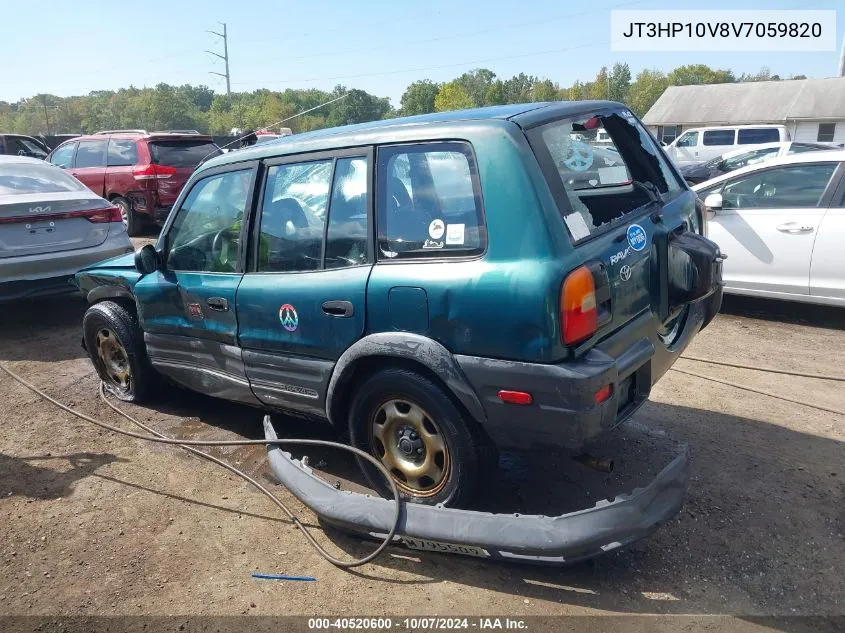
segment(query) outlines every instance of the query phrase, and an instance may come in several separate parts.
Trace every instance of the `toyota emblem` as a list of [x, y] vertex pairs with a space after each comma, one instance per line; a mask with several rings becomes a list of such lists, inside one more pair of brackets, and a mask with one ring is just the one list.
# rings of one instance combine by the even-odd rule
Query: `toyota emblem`
[[631, 268], [627, 265], [623, 265], [620, 270], [619, 274], [621, 281], [626, 282], [630, 279], [632, 272]]

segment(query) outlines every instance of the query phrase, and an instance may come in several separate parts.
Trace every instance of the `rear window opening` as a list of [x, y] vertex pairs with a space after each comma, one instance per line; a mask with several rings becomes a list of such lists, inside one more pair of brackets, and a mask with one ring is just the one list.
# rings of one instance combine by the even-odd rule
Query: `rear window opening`
[[650, 135], [627, 110], [590, 113], [549, 123], [529, 133], [529, 137], [555, 196], [573, 240], [577, 242], [604, 231], [612, 225], [656, 202], [664, 202], [681, 191], [680, 185]]
[[179, 168], [195, 168], [201, 163], [223, 153], [219, 147], [211, 141], [177, 140], [172, 141], [159, 141], [151, 142], [149, 146], [152, 158], [154, 164]]

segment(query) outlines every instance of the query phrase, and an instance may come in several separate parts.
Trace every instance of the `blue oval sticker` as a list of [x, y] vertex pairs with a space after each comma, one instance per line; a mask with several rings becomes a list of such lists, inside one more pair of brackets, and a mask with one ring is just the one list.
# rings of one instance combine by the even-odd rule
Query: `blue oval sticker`
[[647, 241], [646, 231], [638, 224], [631, 224], [627, 230], [627, 239], [631, 248], [636, 251], [641, 251], [646, 247]]

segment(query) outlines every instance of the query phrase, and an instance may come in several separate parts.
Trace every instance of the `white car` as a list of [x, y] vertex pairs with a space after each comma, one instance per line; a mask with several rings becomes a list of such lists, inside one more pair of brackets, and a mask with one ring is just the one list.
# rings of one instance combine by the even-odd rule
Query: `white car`
[[728, 257], [724, 264], [725, 292], [737, 294], [793, 300], [822, 304], [845, 306], [845, 151], [835, 150], [790, 155], [740, 169], [692, 187], [707, 208], [708, 235]]
[[756, 145], [773, 142], [784, 142], [790, 140], [789, 132], [784, 125], [741, 125], [737, 126], [722, 126], [687, 129], [666, 147], [665, 151], [677, 166], [681, 167], [685, 164], [709, 160], [729, 151], [747, 146]]

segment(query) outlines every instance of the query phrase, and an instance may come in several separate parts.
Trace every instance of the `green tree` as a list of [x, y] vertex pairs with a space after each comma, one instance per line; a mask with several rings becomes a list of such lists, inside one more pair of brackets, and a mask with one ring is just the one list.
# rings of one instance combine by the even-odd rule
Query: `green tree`
[[597, 74], [595, 79], [586, 86], [587, 98], [597, 100], [604, 100], [608, 99], [609, 93], [609, 78], [607, 66], [603, 66]]
[[770, 73], [772, 72], [768, 67], [764, 66], [756, 73], [742, 73], [737, 79], [738, 82], [748, 82], [771, 81], [777, 81], [781, 79], [779, 75]]
[[494, 82], [496, 75], [488, 69], [480, 68], [464, 73], [455, 80], [466, 92], [470, 97], [474, 106], [479, 107], [485, 105], [487, 93]]
[[327, 126], [334, 126], [352, 124], [381, 119], [392, 110], [388, 98], [380, 98], [358, 89], [348, 90], [340, 85], [334, 91], [339, 94], [346, 94], [346, 97], [333, 104], [326, 117]]
[[548, 79], [544, 79], [536, 82], [533, 87], [533, 101], [542, 102], [559, 100], [560, 96], [560, 91], [559, 86]]
[[615, 63], [608, 79], [609, 88], [608, 98], [613, 101], [622, 102], [626, 101], [631, 85], [631, 80], [632, 76], [628, 63]]
[[626, 103], [632, 109], [634, 113], [641, 117], [647, 112], [664, 91], [668, 85], [668, 81], [665, 75], [657, 69], [652, 70], [646, 69], [638, 73], [628, 92]]
[[505, 98], [503, 81], [497, 79], [488, 88], [484, 98], [484, 105], [492, 106], [497, 105], [502, 105], [506, 103]]
[[533, 89], [534, 85], [537, 81], [536, 77], [521, 73], [503, 81], [503, 90], [505, 99], [505, 103], [513, 104], [514, 103], [526, 103], [532, 101]]
[[570, 88], [566, 89], [566, 100], [575, 101], [583, 100], [588, 98], [588, 86], [582, 82], [576, 80]]
[[713, 69], [704, 64], [693, 64], [691, 65], [684, 65], [676, 68], [667, 75], [668, 85], [687, 85], [706, 84], [731, 83], [735, 81], [734, 73], [729, 70]]
[[400, 100], [402, 115], [413, 115], [430, 113], [435, 111], [435, 99], [441, 86], [427, 79], [426, 79], [415, 81], [408, 85]]
[[435, 107], [436, 111], [446, 111], [470, 108], [475, 105], [471, 96], [461, 84], [456, 79], [443, 85], [439, 91], [435, 99]]

